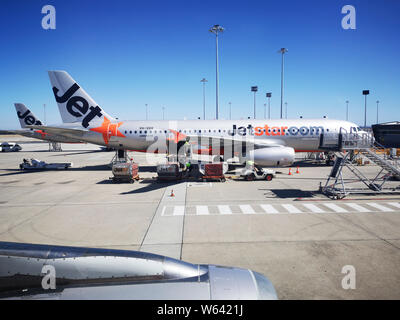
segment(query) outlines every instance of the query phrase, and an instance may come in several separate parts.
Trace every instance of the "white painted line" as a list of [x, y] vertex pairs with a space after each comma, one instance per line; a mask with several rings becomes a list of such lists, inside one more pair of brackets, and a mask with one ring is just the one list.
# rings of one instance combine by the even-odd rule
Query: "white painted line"
[[208, 215], [209, 213], [208, 206], [196, 206], [196, 214], [199, 215]]
[[255, 212], [251, 206], [249, 205], [239, 205], [240, 209], [241, 209], [242, 213], [247, 214], [255, 214]]
[[368, 205], [380, 210], [380, 211], [387, 212], [393, 212], [394, 210], [390, 208], [386, 207], [376, 203], [367, 203]]
[[222, 214], [232, 214], [232, 212], [229, 206], [230, 205], [218, 205], [218, 209], [221, 215]]
[[328, 203], [324, 203], [322, 204], [329, 208], [335, 211], [336, 212], [340, 212], [338, 213], [343, 212], [341, 213], [345, 212], [349, 212], [347, 210], [343, 208], [336, 205], [337, 204]]
[[164, 206], [161, 213], [161, 216], [164, 216], [166, 208], [165, 206]]
[[183, 206], [174, 206], [174, 208], [173, 215], [175, 216], [179, 216], [184, 215], [185, 211], [185, 207]]
[[388, 204], [397, 208], [400, 208], [400, 203], [396, 202], [389, 202]]
[[282, 204], [283, 207], [290, 213], [302, 213], [299, 209], [294, 206], [290, 204]]
[[272, 205], [268, 205], [262, 204], [259, 206], [268, 214], [279, 214], [279, 213]]
[[353, 203], [346, 203], [344, 204], [354, 209], [359, 212], [369, 212], [372, 211], [368, 209], [357, 204]]
[[313, 204], [303, 204], [303, 206], [307, 208], [313, 212], [316, 213], [324, 213], [325, 211]]

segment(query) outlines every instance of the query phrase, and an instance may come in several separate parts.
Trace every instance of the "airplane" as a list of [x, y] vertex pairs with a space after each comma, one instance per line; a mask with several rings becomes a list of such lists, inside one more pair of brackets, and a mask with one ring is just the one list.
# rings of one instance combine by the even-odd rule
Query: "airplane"
[[45, 132], [39, 129], [40, 130], [29, 129], [28, 126], [31, 125], [42, 125], [42, 122], [34, 115], [32, 111], [27, 108], [24, 104], [20, 103], [14, 103], [17, 114], [22, 130], [16, 130], [8, 131], [20, 135], [41, 140], [45, 140], [50, 142], [69, 143], [81, 143], [82, 141], [73, 138], [67, 137], [57, 134], [53, 134]]
[[109, 249], [76, 247], [21, 243], [7, 242], [0, 242], [0, 299], [52, 299], [67, 300], [74, 299], [109, 300], [113, 299], [146, 300], [274, 300], [278, 299], [274, 286], [265, 276], [252, 270], [233, 267], [200, 264], [193, 264], [163, 256], [145, 252]]
[[240, 163], [250, 160], [260, 167], [292, 165], [296, 152], [320, 152], [329, 149], [322, 146], [322, 137], [334, 136], [336, 140], [341, 133], [356, 135], [367, 134], [356, 124], [348, 121], [328, 119], [288, 119], [260, 120], [256, 119], [240, 120], [182, 120], [172, 121], [164, 120], [154, 121], [150, 120], [128, 121], [117, 120], [104, 111], [66, 71], [48, 71], [53, 92], [64, 124], [51, 126], [31, 125], [29, 127], [41, 130], [46, 133], [55, 134], [117, 149], [161, 153], [170, 153], [171, 145], [179, 151], [181, 146], [187, 142], [209, 148], [213, 153], [221, 155], [225, 160], [238, 154]]

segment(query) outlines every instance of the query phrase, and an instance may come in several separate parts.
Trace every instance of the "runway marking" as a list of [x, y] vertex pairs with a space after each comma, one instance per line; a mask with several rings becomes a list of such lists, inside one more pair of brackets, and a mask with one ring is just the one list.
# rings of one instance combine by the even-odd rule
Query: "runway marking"
[[[393, 209], [388, 206], [392, 206], [400, 209], [400, 202], [386, 202], [382, 205], [377, 203], [340, 203], [340, 205], [325, 202], [321, 202], [316, 204], [304, 203], [294, 205], [292, 204], [283, 204], [277, 203], [272, 205], [270, 204], [263, 204], [251, 205], [247, 204], [241, 205], [196, 205], [187, 205], [189, 206], [179, 205], [175, 206], [171, 205], [164, 206], [161, 212], [161, 216], [204, 215], [226, 215], [249, 214], [285, 214], [316, 213], [320, 214], [333, 213], [351, 213], [382, 212], [399, 212], [399, 210]], [[239, 207], [240, 211], [238, 212], [233, 209], [233, 207]], [[324, 208], [326, 208], [333, 210], [331, 211]]]
[[196, 214], [199, 215], [209, 215], [209, 213], [208, 206], [200, 205], [202, 206], [198, 205], [200, 206], [196, 206]]
[[368, 209], [357, 204], [353, 203], [345, 203], [345, 205], [347, 205], [352, 208], [359, 212], [369, 212], [372, 211]]
[[330, 203], [324, 203], [322, 204], [338, 213], [348, 212], [347, 210], [343, 208], [338, 206], [338, 205]]
[[393, 209], [386, 207], [376, 203], [367, 203], [368, 205], [378, 209], [385, 212], [390, 212], [394, 211]]
[[325, 211], [313, 204], [303, 204], [303, 206], [315, 213], [324, 213]]
[[218, 209], [221, 215], [222, 214], [232, 214], [232, 212], [229, 206], [230, 205], [218, 205]]
[[389, 202], [388, 204], [393, 206], [397, 208], [400, 208], [400, 204], [397, 202]]
[[239, 206], [241, 210], [244, 214], [255, 214], [255, 212], [251, 206], [249, 205], [239, 205]]
[[176, 216], [180, 216], [185, 214], [185, 206], [174, 206], [174, 208], [173, 215]]
[[271, 205], [261, 204], [260, 207], [266, 212], [264, 213], [271, 214], [279, 214], [279, 212]]
[[290, 213], [302, 213], [302, 211], [301, 211], [293, 205], [289, 204], [282, 204], [283, 207]]

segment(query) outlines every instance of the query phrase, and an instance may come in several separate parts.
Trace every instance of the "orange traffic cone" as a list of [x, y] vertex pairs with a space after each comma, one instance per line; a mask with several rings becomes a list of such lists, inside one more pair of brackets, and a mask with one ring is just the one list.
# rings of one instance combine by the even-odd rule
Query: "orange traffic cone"
[[175, 196], [174, 193], [173, 188], [171, 191], [170, 197], [174, 197]]
[[299, 166], [297, 166], [296, 174], [299, 174], [301, 172], [299, 170]]
[[289, 172], [288, 175], [292, 175], [291, 170], [291, 168], [289, 168]]

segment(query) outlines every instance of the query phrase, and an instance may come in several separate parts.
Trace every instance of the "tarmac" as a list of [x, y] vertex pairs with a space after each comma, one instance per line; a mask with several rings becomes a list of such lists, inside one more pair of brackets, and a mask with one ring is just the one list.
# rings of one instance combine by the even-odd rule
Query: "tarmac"
[[[0, 241], [6, 241], [137, 250], [161, 254], [189, 262], [249, 268], [267, 276], [275, 286], [279, 299], [400, 299], [400, 194], [392, 192], [376, 195], [351, 195], [341, 200], [332, 200], [319, 192], [320, 184], [324, 185], [331, 168], [323, 164], [316, 164], [300, 159], [291, 168], [292, 175], [288, 175], [289, 168], [276, 168], [277, 176], [271, 181], [245, 181], [230, 175], [225, 183], [213, 182], [181, 181], [166, 183], [157, 182], [153, 158], [145, 154], [133, 152], [129, 155], [138, 163], [141, 180], [133, 184], [125, 183], [115, 184], [109, 179], [112, 175], [109, 164], [115, 153], [101, 151], [98, 146], [87, 144], [62, 144], [63, 152], [48, 152], [48, 144], [24, 137], [0, 136], [0, 142], [18, 142], [23, 148], [21, 152], [0, 153]], [[18, 169], [23, 158], [34, 158], [48, 162], [73, 162], [72, 169], [56, 171], [25, 172]], [[344, 289], [341, 284], [346, 275], [342, 270], [349, 265], [356, 269], [356, 289]], [[380, 171], [374, 164], [361, 167], [369, 177]], [[155, 162], [162, 161], [163, 157], [157, 154]], [[395, 188], [400, 182], [389, 182]], [[300, 173], [295, 173], [298, 165]]]

